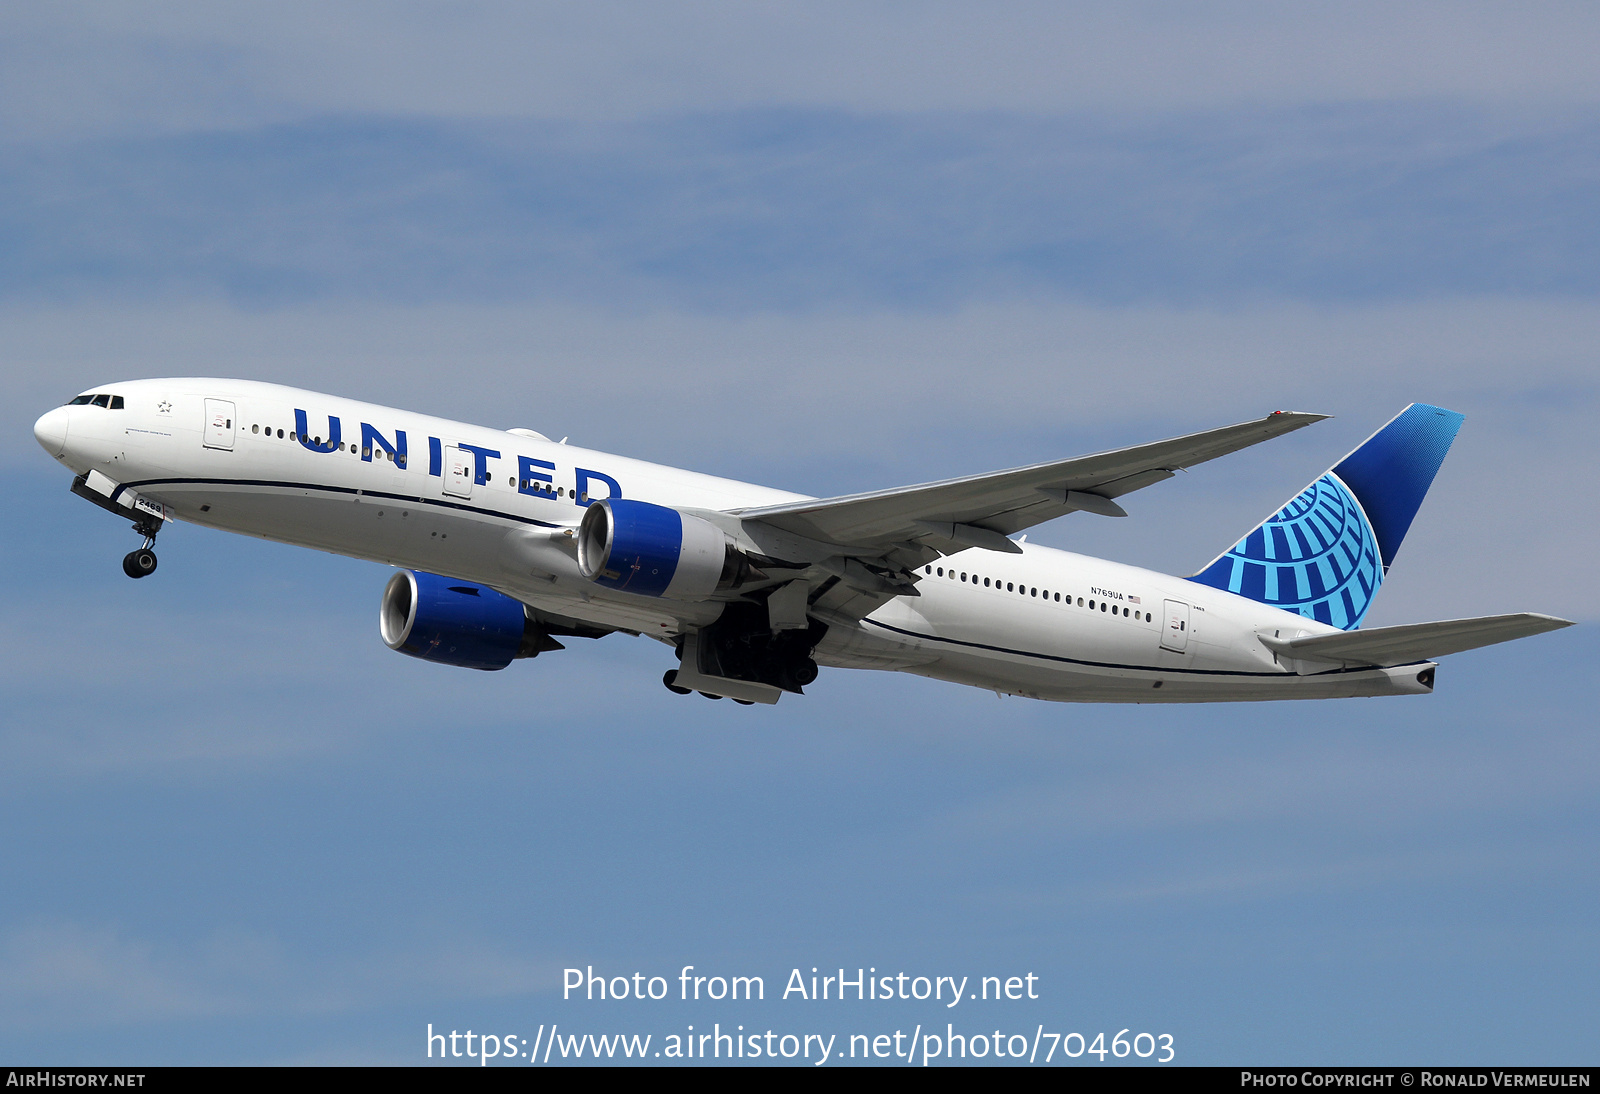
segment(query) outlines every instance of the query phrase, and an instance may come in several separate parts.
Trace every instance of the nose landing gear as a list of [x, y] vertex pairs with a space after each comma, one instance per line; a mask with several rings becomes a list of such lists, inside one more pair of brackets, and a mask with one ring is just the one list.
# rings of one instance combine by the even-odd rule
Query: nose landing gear
[[124, 557], [122, 565], [124, 572], [131, 578], [141, 578], [151, 573], [156, 569], [158, 561], [154, 552], [145, 546], [128, 554]]
[[[132, 529], [145, 540], [140, 548], [126, 555], [122, 563], [124, 572], [131, 578], [142, 578], [154, 572], [157, 566], [157, 558], [152, 549], [157, 535], [165, 518], [165, 509], [142, 499], [130, 492], [120, 501], [113, 501], [113, 496], [123, 493], [115, 483], [96, 472], [78, 475], [73, 481], [70, 488], [72, 493], [120, 517], [133, 519]], [[98, 476], [100, 485], [91, 487], [88, 482], [92, 476]]]
[[134, 525], [134, 530], [145, 537], [141, 547], [127, 554], [122, 561], [123, 570], [128, 577], [136, 579], [147, 576], [156, 570], [158, 562], [157, 557], [152, 548], [160, 525], [142, 521]]

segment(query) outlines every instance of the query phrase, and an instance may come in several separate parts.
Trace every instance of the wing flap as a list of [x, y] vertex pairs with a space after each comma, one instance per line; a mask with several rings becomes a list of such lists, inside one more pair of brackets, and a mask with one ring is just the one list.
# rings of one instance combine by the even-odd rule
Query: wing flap
[[1421, 623], [1289, 639], [1262, 636], [1262, 642], [1277, 653], [1299, 659], [1384, 667], [1412, 663], [1572, 626], [1572, 621], [1536, 613], [1515, 614]]

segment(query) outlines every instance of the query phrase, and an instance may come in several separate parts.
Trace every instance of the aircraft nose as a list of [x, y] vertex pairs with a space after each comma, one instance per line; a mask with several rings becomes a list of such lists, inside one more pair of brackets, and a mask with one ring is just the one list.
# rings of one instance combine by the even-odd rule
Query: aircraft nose
[[34, 434], [39, 444], [54, 458], [60, 458], [64, 453], [68, 436], [69, 412], [68, 407], [57, 407], [46, 413], [37, 420], [34, 427]]

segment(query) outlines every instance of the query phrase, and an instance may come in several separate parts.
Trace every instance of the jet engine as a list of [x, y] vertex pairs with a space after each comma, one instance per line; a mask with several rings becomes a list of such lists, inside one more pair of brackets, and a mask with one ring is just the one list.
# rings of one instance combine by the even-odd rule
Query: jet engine
[[732, 584], [739, 575], [726, 571], [749, 571], [745, 559], [729, 548], [724, 533], [707, 520], [667, 507], [636, 500], [609, 499], [590, 504], [581, 522], [578, 540], [578, 562], [582, 576], [605, 587], [648, 596], [690, 601], [707, 599], [720, 585]]
[[425, 572], [405, 570], [393, 575], [383, 594], [380, 609], [380, 633], [389, 648], [422, 659], [462, 667], [489, 670], [503, 669], [515, 659], [536, 656], [539, 652], [565, 648], [530, 618], [522, 603], [487, 587]]

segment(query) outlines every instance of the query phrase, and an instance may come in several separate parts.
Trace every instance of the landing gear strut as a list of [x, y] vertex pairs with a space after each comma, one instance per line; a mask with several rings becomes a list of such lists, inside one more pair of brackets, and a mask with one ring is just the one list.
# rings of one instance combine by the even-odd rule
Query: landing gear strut
[[158, 562], [157, 557], [152, 549], [159, 525], [141, 522], [134, 525], [134, 530], [145, 537], [142, 546], [126, 555], [122, 564], [125, 574], [131, 578], [137, 579], [147, 576], [156, 570]]

